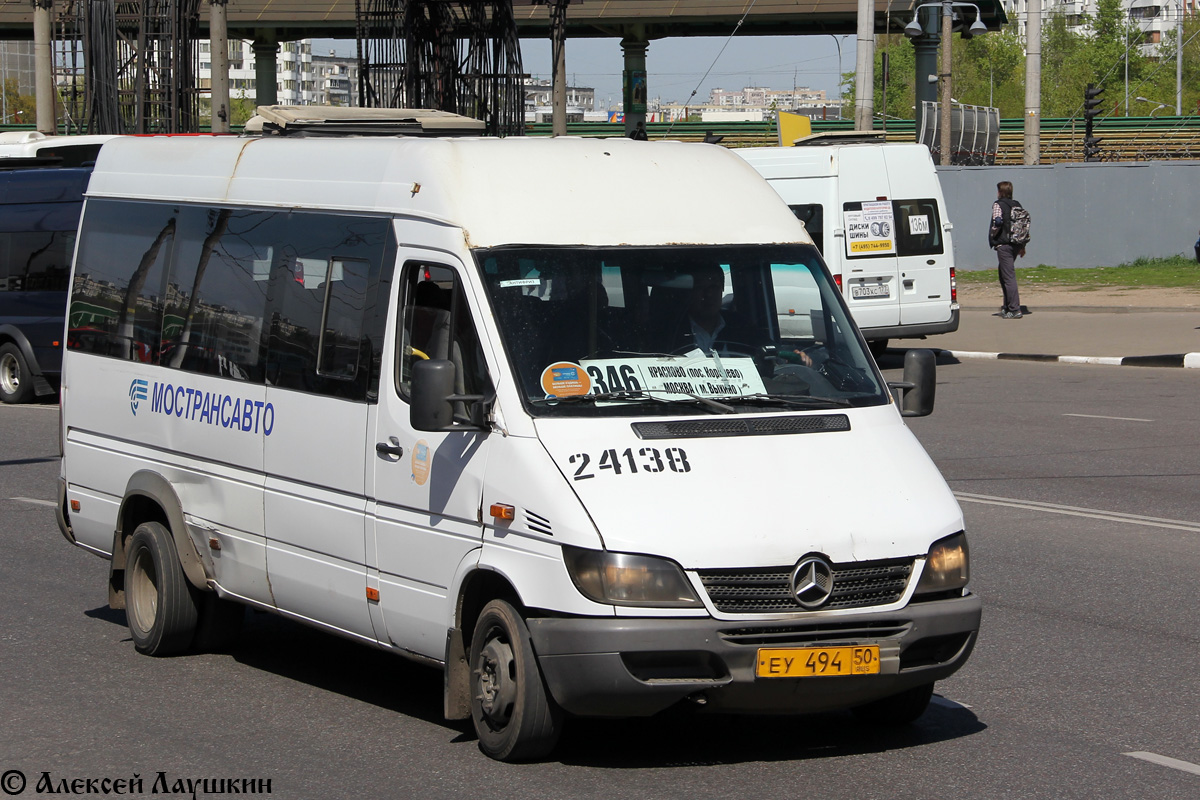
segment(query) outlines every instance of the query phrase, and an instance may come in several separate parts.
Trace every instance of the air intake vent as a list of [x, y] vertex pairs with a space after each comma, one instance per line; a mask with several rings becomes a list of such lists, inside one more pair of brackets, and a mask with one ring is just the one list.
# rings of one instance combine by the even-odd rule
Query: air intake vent
[[843, 414], [811, 416], [778, 416], [734, 419], [722, 418], [660, 422], [649, 422], [635, 423], [631, 426], [638, 437], [645, 440], [654, 439], [699, 438], [765, 435], [778, 435], [849, 431], [851, 426], [848, 417]]
[[553, 536], [552, 528], [548, 519], [529, 510], [525, 509], [526, 522], [530, 530], [549, 536]]
[[[715, 607], [723, 613], [788, 613], [805, 611], [791, 591], [790, 579], [794, 566], [769, 568], [729, 570], [702, 570], [698, 573]], [[833, 587], [829, 599], [818, 610], [858, 608], [896, 603], [903, 595], [914, 564], [912, 558], [885, 561], [833, 564]]]

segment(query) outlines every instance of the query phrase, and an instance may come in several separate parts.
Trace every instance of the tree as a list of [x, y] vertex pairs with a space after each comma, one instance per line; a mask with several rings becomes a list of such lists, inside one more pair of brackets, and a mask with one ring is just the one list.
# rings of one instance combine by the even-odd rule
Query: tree
[[20, 94], [18, 81], [14, 78], [10, 78], [3, 85], [3, 107], [4, 119], [0, 121], [3, 125], [18, 124], [25, 124], [32, 125], [36, 124], [36, 99], [31, 95]]
[[[1175, 88], [1175, 37], [1166, 37], [1153, 57], [1143, 56], [1144, 34], [1128, 17], [1120, 0], [1098, 0], [1097, 12], [1072, 29], [1062, 12], [1055, 11], [1043, 14], [1041, 112], [1043, 118], [1079, 118], [1082, 112], [1083, 90], [1089, 83], [1105, 88], [1105, 116], [1124, 113], [1124, 79], [1128, 68], [1131, 115], [1147, 115], [1160, 103], [1173, 103]], [[1024, 25], [1013, 21], [1001, 30], [965, 40], [955, 34], [951, 44], [954, 99], [966, 104], [998, 107], [1002, 118], [1023, 118], [1025, 98], [1025, 54]], [[915, 50], [904, 37], [889, 35], [877, 39], [875, 74], [875, 103], [877, 112], [905, 119], [914, 119], [915, 80]], [[1200, 113], [1200, 17], [1185, 18], [1183, 78], [1185, 113]], [[843, 95], [851, 108], [855, 98], [855, 73], [842, 74]], [[882, 52], [889, 53], [890, 69], [886, 99], [887, 108], [883, 108]], [[1156, 104], [1136, 103], [1133, 98], [1140, 95], [1155, 99]]]

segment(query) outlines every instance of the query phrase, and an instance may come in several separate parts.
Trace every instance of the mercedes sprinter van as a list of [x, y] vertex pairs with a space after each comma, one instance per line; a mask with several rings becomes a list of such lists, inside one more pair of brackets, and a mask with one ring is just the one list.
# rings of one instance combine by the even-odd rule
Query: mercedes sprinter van
[[[796, 713], [849, 708], [874, 721], [907, 722], [925, 711], [934, 683], [962, 667], [975, 644], [982, 606], [971, 590], [964, 518], [949, 488], [901, 417], [929, 413], [935, 388], [931, 353], [913, 350], [903, 384], [887, 385], [810, 237], [769, 185], [740, 158], [715, 145], [623, 140], [264, 136], [255, 138], [121, 139], [103, 147], [89, 186], [72, 276], [63, 387], [60, 525], [69, 541], [106, 559], [110, 605], [125, 610], [134, 647], [153, 656], [204, 648], [233, 636], [248, 605], [443, 669], [446, 718], [472, 719], [483, 752], [502, 761], [545, 757], [569, 716], [647, 716], [683, 703], [708, 712]], [[781, 329], [781, 295], [786, 294], [794, 323]]]

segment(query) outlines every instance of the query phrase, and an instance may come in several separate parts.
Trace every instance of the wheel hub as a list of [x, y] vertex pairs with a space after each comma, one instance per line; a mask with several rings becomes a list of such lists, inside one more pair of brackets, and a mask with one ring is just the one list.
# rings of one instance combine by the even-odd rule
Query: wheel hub
[[509, 644], [494, 637], [485, 645], [480, 654], [477, 670], [480, 691], [479, 696], [481, 709], [487, 719], [497, 727], [502, 727], [507, 724], [511, 717], [516, 698], [516, 687], [515, 664], [512, 650]]
[[131, 597], [126, 598], [129, 604], [128, 612], [140, 631], [147, 632], [152, 628], [156, 618], [158, 594], [153, 563], [148, 553], [140, 551], [133, 566], [133, 579], [131, 587]]
[[0, 383], [7, 394], [15, 394], [18, 390], [20, 386], [20, 372], [15, 358], [10, 354], [5, 354], [0, 360]]

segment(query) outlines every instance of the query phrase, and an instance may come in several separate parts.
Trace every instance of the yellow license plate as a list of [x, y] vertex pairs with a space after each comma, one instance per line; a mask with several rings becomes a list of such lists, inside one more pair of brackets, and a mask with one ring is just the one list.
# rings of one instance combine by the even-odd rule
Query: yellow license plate
[[847, 646], [820, 648], [762, 648], [758, 650], [756, 675], [761, 678], [859, 675], [876, 674], [880, 672], [879, 646]]

